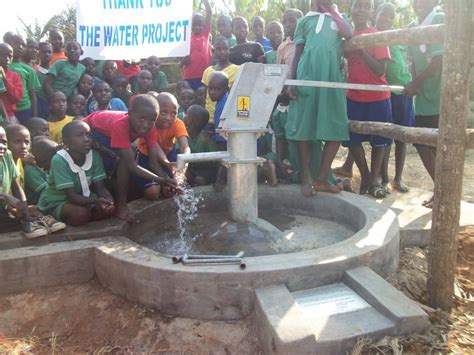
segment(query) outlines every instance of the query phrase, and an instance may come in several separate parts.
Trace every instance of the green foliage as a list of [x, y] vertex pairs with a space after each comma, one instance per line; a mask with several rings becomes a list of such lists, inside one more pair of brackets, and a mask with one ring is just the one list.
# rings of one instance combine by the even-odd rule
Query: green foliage
[[45, 40], [50, 30], [55, 28], [61, 30], [65, 37], [65, 41], [72, 40], [76, 40], [76, 12], [75, 7], [69, 6], [68, 8], [53, 16], [42, 26], [41, 26], [36, 19], [33, 25], [27, 24], [20, 17], [19, 19], [22, 24], [27, 37], [28, 38], [33, 38], [39, 42], [40, 41]]

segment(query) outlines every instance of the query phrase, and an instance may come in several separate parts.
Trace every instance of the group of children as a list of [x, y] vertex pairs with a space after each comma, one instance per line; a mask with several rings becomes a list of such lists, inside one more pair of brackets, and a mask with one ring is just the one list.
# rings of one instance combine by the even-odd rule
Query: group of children
[[[384, 3], [375, 10], [373, 0], [354, 0], [350, 9], [353, 27], [330, 0], [314, 0], [311, 11], [304, 16], [299, 9], [286, 9], [281, 22], [273, 20], [266, 28], [263, 18], [256, 16], [250, 25], [256, 41], [248, 41], [249, 27], [246, 18], [221, 15], [216, 22], [219, 36], [210, 40], [212, 10], [207, 0], [203, 0], [207, 16], [197, 13], [192, 17], [191, 55], [182, 58], [183, 76], [172, 93], [158, 57], [152, 56], [139, 62], [81, 59], [82, 49], [76, 41], [65, 42], [62, 33], [56, 30], [50, 32], [49, 42], [24, 41], [18, 34], [6, 33], [0, 46], [0, 115], [4, 129], [0, 127], [0, 219], [21, 225], [27, 237], [41, 236], [64, 228], [64, 224], [78, 225], [115, 215], [131, 223], [138, 222], [126, 201], [141, 197], [154, 200], [180, 192], [178, 180], [185, 179], [192, 186], [213, 184], [220, 190], [225, 182], [225, 168], [214, 163], [192, 163], [183, 171], [176, 171], [176, 154], [226, 150], [226, 140], [216, 132], [224, 106], [241, 64], [248, 62], [290, 65], [289, 78], [336, 82], [344, 82], [343, 69], [347, 65], [348, 83], [405, 86], [404, 93], [396, 93], [320, 88], [288, 87], [279, 95], [270, 122], [271, 133], [258, 141], [258, 155], [267, 158], [260, 175], [272, 186], [279, 181], [301, 183], [302, 194], [309, 196], [318, 191], [338, 192], [351, 187], [333, 175], [331, 165], [341, 143], [349, 148], [350, 154], [345, 165], [335, 171], [350, 177], [354, 161], [361, 172], [361, 193], [369, 193], [376, 197], [384, 197], [388, 192], [387, 162], [392, 141], [386, 138], [348, 133], [348, 120], [392, 122], [407, 126], [436, 127], [439, 110], [439, 94], [442, 47], [435, 45], [411, 46], [409, 50], [413, 63], [411, 73], [407, 64], [403, 46], [382, 47], [343, 53], [342, 40], [354, 36], [392, 28], [396, 14], [392, 4]], [[413, 26], [442, 23], [444, 15], [436, 11], [438, 0], [412, 0], [418, 18]], [[404, 143], [396, 142], [396, 175], [391, 187], [407, 192], [401, 178], [405, 151]], [[427, 146], [416, 146], [423, 161], [433, 178], [435, 152]], [[372, 157], [369, 169], [362, 142], [369, 141], [372, 147]]]

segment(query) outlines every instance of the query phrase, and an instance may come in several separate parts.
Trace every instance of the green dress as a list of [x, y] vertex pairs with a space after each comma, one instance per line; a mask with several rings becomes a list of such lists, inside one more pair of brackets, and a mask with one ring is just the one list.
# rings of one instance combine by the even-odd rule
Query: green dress
[[[297, 99], [291, 102], [288, 117], [286, 138], [297, 141], [349, 141], [348, 123], [345, 92], [341, 89], [297, 87], [296, 91]], [[335, 22], [330, 16], [313, 12], [311, 12], [298, 21], [294, 40], [296, 45], [304, 45], [304, 50], [298, 64], [296, 80], [306, 80], [336, 82], [342, 82], [341, 68], [342, 50], [342, 42]]]

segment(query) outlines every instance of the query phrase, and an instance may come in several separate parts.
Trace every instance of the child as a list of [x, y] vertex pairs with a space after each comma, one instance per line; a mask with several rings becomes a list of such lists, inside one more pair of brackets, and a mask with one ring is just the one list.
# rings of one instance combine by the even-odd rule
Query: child
[[272, 48], [271, 50], [265, 53], [265, 63], [270, 64], [277, 64], [277, 50], [283, 41], [283, 30], [284, 32], [283, 25], [278, 21], [272, 21], [268, 26], [267, 30], [267, 34], [269, 38]]
[[145, 94], [150, 91], [155, 91], [153, 90], [152, 90], [153, 78], [151, 72], [148, 70], [144, 69], [140, 71], [140, 72], [136, 78], [136, 80], [132, 88], [132, 92], [135, 94]]
[[82, 51], [80, 44], [75, 41], [69, 41], [66, 45], [66, 55], [68, 59], [56, 61], [50, 68], [45, 80], [43, 87], [48, 97], [57, 91], [63, 92], [67, 99], [73, 92], [85, 71], [85, 67], [79, 61]]
[[[176, 118], [178, 107], [178, 103], [175, 97], [171, 94], [166, 92], [158, 95], [157, 100], [160, 107], [160, 111], [155, 126], [157, 134], [157, 143], [160, 148], [156, 160], [152, 160], [148, 153], [146, 142], [142, 139], [138, 139], [137, 146], [138, 151], [137, 156], [138, 164], [146, 169], [149, 169], [157, 174], [161, 173], [163, 167], [168, 176], [173, 177], [176, 169], [176, 161], [177, 155], [175, 143], [179, 143], [179, 154], [186, 154], [190, 153], [188, 142], [188, 134], [184, 122]], [[156, 182], [145, 179], [139, 177], [135, 177], [135, 183], [141, 188], [143, 188], [145, 198], [151, 200], [156, 200], [160, 197], [161, 187]]]
[[72, 94], [69, 98], [67, 104], [67, 114], [74, 117], [75, 120], [80, 120], [84, 118], [87, 114], [87, 109], [86, 100], [83, 95], [79, 94]]
[[[299, 160], [297, 143], [291, 140], [287, 141], [286, 136], [286, 124], [288, 116], [288, 111], [289, 99], [284, 90], [279, 99], [279, 103], [272, 116], [271, 122], [276, 141], [277, 167], [281, 177], [285, 181], [299, 182]], [[284, 12], [282, 21], [286, 38], [277, 49], [277, 64], [283, 64], [291, 66], [295, 51], [296, 46], [293, 40], [297, 22], [304, 14], [298, 9], [288, 9]], [[290, 177], [290, 167], [283, 162], [288, 157], [292, 170], [292, 174]]]
[[152, 90], [160, 93], [164, 91], [168, 88], [168, 81], [166, 75], [163, 71], [160, 71], [161, 65], [160, 59], [156, 56], [150, 56], [146, 61], [145, 65], [145, 69], [151, 72], [153, 79], [151, 91]]
[[90, 104], [94, 99], [94, 98], [92, 90], [93, 86], [101, 81], [100, 80], [96, 83], [94, 83], [94, 81], [93, 77], [86, 73], [84, 73], [81, 77], [77, 86], [76, 91], [77, 93], [82, 95], [85, 98], [86, 102], [86, 106], [87, 108]]
[[49, 138], [50, 135], [48, 122], [44, 119], [39, 117], [32, 117], [27, 121], [26, 126], [26, 127], [30, 133], [32, 142], [34, 142], [36, 137], [42, 137]]
[[153, 128], [160, 110], [158, 103], [151, 95], [138, 95], [130, 105], [128, 112], [104, 111], [94, 112], [83, 120], [91, 126], [91, 136], [95, 142], [103, 159], [106, 172], [108, 176], [116, 176], [116, 192], [115, 196], [116, 208], [116, 216], [130, 223], [138, 223], [137, 217], [127, 208], [127, 194], [131, 175], [137, 175], [145, 179], [151, 180], [177, 188], [175, 182], [167, 177], [163, 178], [148, 170], [138, 166], [135, 160], [135, 155], [132, 149], [131, 143], [140, 137], [144, 139], [150, 160], [157, 159], [158, 154], [157, 131]]
[[[405, 48], [402, 46], [391, 46], [390, 51], [391, 60], [387, 62], [386, 73], [387, 82], [391, 85], [397, 85], [404, 86], [410, 83], [412, 79], [409, 69], [405, 61]], [[392, 110], [392, 120], [395, 124], [411, 128], [414, 124], [414, 114], [413, 97], [400, 95], [392, 93], [390, 98]], [[391, 186], [395, 189], [403, 193], [409, 192], [409, 188], [402, 182], [402, 176], [406, 153], [406, 143], [399, 141], [395, 141], [395, 176]], [[385, 3], [379, 6], [376, 17], [376, 28], [380, 31], [384, 31], [392, 29], [396, 14], [395, 6], [391, 3]], [[386, 187], [389, 181], [388, 174], [388, 163], [390, 155], [390, 146], [388, 146], [386, 151], [382, 168], [382, 185]]]
[[[344, 90], [320, 88], [289, 87], [289, 97], [294, 100], [289, 107], [286, 137], [298, 142], [301, 170], [301, 191], [304, 196], [311, 196], [317, 191], [323, 191], [335, 193], [340, 192], [340, 188], [336, 185], [329, 182], [331, 164], [336, 154], [341, 142], [348, 139], [348, 123], [345, 103]], [[330, 0], [319, 0], [313, 2], [312, 9], [305, 17], [298, 21], [294, 39], [296, 46], [291, 73], [291, 78], [322, 81], [337, 82], [342, 82], [340, 69], [341, 65], [342, 49], [341, 37], [346, 38], [351, 38], [351, 28], [342, 18]], [[314, 143], [319, 144], [325, 142], [318, 174], [313, 181], [310, 166], [311, 154], [319, 155], [318, 147], [312, 150]]]
[[[415, 127], [438, 128], [440, 104], [443, 44], [423, 44], [408, 47], [412, 63], [413, 80], [405, 87], [404, 95], [415, 95]], [[413, 0], [413, 7], [418, 18], [408, 27], [414, 27], [441, 24], [444, 23], [445, 13], [436, 12], [436, 8], [439, 2], [438, 0]], [[426, 169], [434, 181], [435, 177], [436, 147], [414, 144]], [[433, 198], [423, 202], [424, 206], [430, 208], [433, 206]]]
[[187, 81], [183, 80], [179, 80], [176, 84], [176, 93], [178, 98], [180, 94], [183, 89], [192, 89], [190, 85]]
[[28, 203], [31, 205], [37, 205], [42, 191], [46, 189], [48, 185], [47, 180], [52, 158], [56, 152], [58, 147], [57, 143], [46, 138], [33, 140], [32, 147], [32, 152], [35, 158], [36, 165], [34, 164], [25, 164], [24, 170], [25, 172], [25, 191]]
[[130, 98], [134, 95], [133, 94], [128, 88], [129, 88], [129, 82], [128, 78], [124, 75], [123, 75], [118, 74], [115, 78], [112, 85], [113, 92], [112, 94], [113, 98], [117, 98], [121, 99], [126, 106], [129, 107], [130, 102]]
[[265, 52], [271, 51], [272, 47], [271, 43], [269, 39], [264, 37], [265, 29], [265, 20], [260, 16], [255, 16], [252, 21], [252, 31], [256, 42], [261, 44]]
[[[211, 136], [205, 129], [209, 121], [209, 114], [206, 109], [198, 105], [191, 105], [187, 111], [184, 122], [189, 135], [188, 140], [189, 146], [192, 153], [197, 153], [218, 151], [219, 148]], [[190, 163], [186, 171], [186, 181], [192, 186], [200, 186], [212, 184], [216, 181], [217, 170], [218, 166], [215, 162], [202, 162], [200, 163]]]
[[[49, 98], [49, 110], [50, 114], [48, 118], [48, 123], [50, 135], [50, 139], [54, 141], [58, 144], [62, 144], [62, 130], [65, 125], [74, 120], [73, 116], [66, 115], [67, 106], [67, 102], [66, 97], [63, 92], [57, 91], [52, 94]], [[60, 61], [56, 62], [60, 64]]]
[[181, 119], [184, 119], [184, 117], [188, 108], [196, 103], [196, 99], [194, 90], [185, 87], [178, 91], [179, 92], [178, 96], [179, 108], [178, 112], [177, 117]]
[[124, 111], [128, 110], [126, 106], [123, 101], [118, 98], [112, 98], [112, 90], [108, 83], [103, 81], [94, 85], [92, 90], [94, 98], [88, 106], [88, 110], [89, 114], [96, 111], [101, 110]]
[[45, 213], [51, 213], [55, 218], [73, 226], [83, 225], [93, 220], [99, 220], [107, 218], [113, 215], [115, 211], [113, 198], [103, 183], [107, 177], [105, 173], [101, 158], [99, 153], [91, 149], [92, 141], [90, 137], [90, 127], [82, 121], [74, 121], [64, 126], [62, 134], [66, 148], [59, 151], [52, 157], [48, 180], [48, 187], [42, 192], [38, 205], [39, 210]]
[[52, 51], [52, 56], [49, 65], [51, 66], [58, 60], [66, 60], [68, 59], [67, 54], [63, 51], [64, 43], [64, 36], [62, 32], [57, 29], [54, 29], [50, 31], [49, 36], [49, 43], [51, 43], [53, 52]]
[[[207, 87], [209, 83], [209, 80], [212, 74], [217, 71], [221, 71], [227, 74], [229, 81], [230, 88], [235, 80], [235, 79], [239, 69], [237, 65], [230, 63], [229, 59], [230, 53], [230, 48], [227, 39], [223, 37], [219, 37], [215, 39], [214, 48], [214, 53], [215, 65], [209, 67], [204, 71], [202, 79], [202, 83]], [[209, 113], [211, 118], [210, 123], [214, 123], [215, 104], [210, 98], [206, 88], [205, 108]]]
[[205, 107], [206, 89], [206, 87], [202, 86], [195, 91], [195, 103], [203, 107]]
[[3, 83], [6, 89], [4, 92], [0, 92], [0, 97], [7, 115], [4, 125], [15, 123], [16, 119], [15, 115], [16, 111], [16, 106], [23, 96], [23, 89], [22, 80], [19, 74], [10, 70], [9, 69], [13, 56], [13, 50], [11, 46], [5, 43], [0, 43], [0, 79]]
[[39, 42], [39, 65], [36, 74], [40, 83], [41, 88], [37, 90], [38, 116], [43, 118], [47, 118], [49, 114], [48, 108], [48, 104], [47, 95], [43, 88], [47, 73], [48, 73], [50, 65], [49, 65], [52, 55], [52, 47], [50, 43], [46, 42]]
[[[350, 140], [347, 144], [361, 175], [360, 194], [370, 193], [374, 198], [383, 198], [387, 196], [387, 191], [378, 181], [386, 148], [393, 140], [378, 136], [356, 134], [350, 133]], [[348, 64], [348, 82], [377, 85], [387, 85], [385, 74], [386, 63], [390, 58], [389, 48], [385, 47], [378, 47], [353, 51], [346, 53]], [[390, 92], [347, 90], [347, 111], [350, 120], [392, 122], [392, 117], [390, 98]], [[375, 28], [369, 26], [369, 21], [372, 15], [374, 8], [373, 0], [356, 0], [353, 4], [351, 10], [354, 27], [354, 35], [378, 32]], [[362, 141], [369, 141], [372, 147], [371, 162], [371, 168], [368, 167]]]
[[104, 62], [103, 69], [103, 79], [111, 86], [115, 77], [118, 73], [117, 65], [115, 61], [111, 60], [107, 60]]
[[85, 67], [85, 74], [86, 74], [90, 75], [93, 80], [93, 84], [95, 84], [101, 80], [96, 76], [96, 66], [95, 61], [94, 59], [90, 57], [87, 57], [83, 59], [82, 58], [81, 62]]
[[22, 61], [27, 64], [29, 65], [37, 72], [39, 68], [37, 63], [37, 59], [39, 51], [39, 47], [38, 42], [34, 39], [29, 37], [26, 41], [26, 46], [22, 57]]
[[8, 149], [11, 151], [13, 160], [16, 164], [17, 170], [19, 172], [18, 177], [21, 186], [24, 190], [24, 173], [23, 160], [28, 154], [30, 146], [31, 140], [29, 131], [26, 127], [18, 124], [12, 124], [14, 125], [9, 125], [6, 129], [7, 138], [8, 142]]
[[[8, 141], [4, 128], [0, 126], [0, 207], [0, 224], [5, 231], [9, 225], [15, 225], [18, 220], [21, 224], [21, 228], [24, 235], [28, 238], [34, 238], [47, 235], [50, 232], [57, 231], [64, 228], [65, 225], [54, 220], [48, 216], [34, 216], [29, 212], [25, 194], [19, 182], [19, 174], [11, 153], [7, 148]], [[14, 216], [13, 220], [11, 216]]]
[[203, 72], [211, 63], [211, 45], [209, 39], [211, 29], [212, 9], [208, 0], [202, 0], [206, 9], [206, 15], [205, 19], [200, 13], [195, 13], [192, 18], [191, 33], [191, 44], [190, 55], [186, 56], [181, 60], [181, 64], [183, 67], [183, 79], [187, 81], [193, 90], [195, 90], [202, 86], [201, 80]]
[[230, 62], [236, 65], [240, 65], [247, 62], [252, 62], [257, 63], [264, 54], [263, 46], [259, 43], [255, 42], [250, 42], [247, 40], [248, 30], [248, 24], [246, 19], [240, 16], [233, 19], [233, 32], [236, 38], [237, 45], [230, 49], [230, 54], [229, 58]]
[[219, 34], [227, 40], [230, 48], [236, 45], [237, 43], [236, 39], [235, 38], [232, 33], [232, 18], [228, 15], [222, 14], [224, 15], [220, 15], [217, 22], [217, 26]]
[[229, 81], [227, 75], [223, 72], [218, 71], [212, 74], [209, 81], [208, 90], [209, 96], [212, 101], [216, 103], [216, 106], [214, 116], [214, 126], [209, 126], [209, 128], [213, 133], [214, 140], [218, 143], [220, 150], [226, 150], [226, 140], [222, 136], [217, 133], [215, 133], [215, 129], [219, 127], [220, 119], [222, 113], [226, 102], [228, 97], [229, 87]]
[[38, 116], [37, 96], [36, 92], [40, 87], [40, 83], [34, 69], [28, 64], [22, 62], [22, 58], [25, 45], [23, 38], [19, 35], [12, 35], [9, 43], [13, 49], [13, 61], [9, 68], [9, 69], [18, 73], [21, 77], [23, 88], [23, 97], [17, 104], [16, 118], [23, 124], [31, 117]]

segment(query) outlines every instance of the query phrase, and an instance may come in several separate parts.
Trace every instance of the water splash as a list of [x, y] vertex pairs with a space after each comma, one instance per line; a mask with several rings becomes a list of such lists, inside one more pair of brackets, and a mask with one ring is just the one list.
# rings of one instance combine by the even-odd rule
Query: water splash
[[194, 220], [197, 216], [200, 202], [204, 200], [201, 193], [196, 193], [184, 180], [184, 176], [177, 174], [176, 178], [179, 186], [182, 188], [183, 192], [182, 194], [174, 197], [174, 200], [177, 206], [177, 227], [179, 234], [179, 239], [173, 249], [180, 253], [188, 251], [193, 240], [196, 236], [189, 233], [187, 229], [188, 224]]

